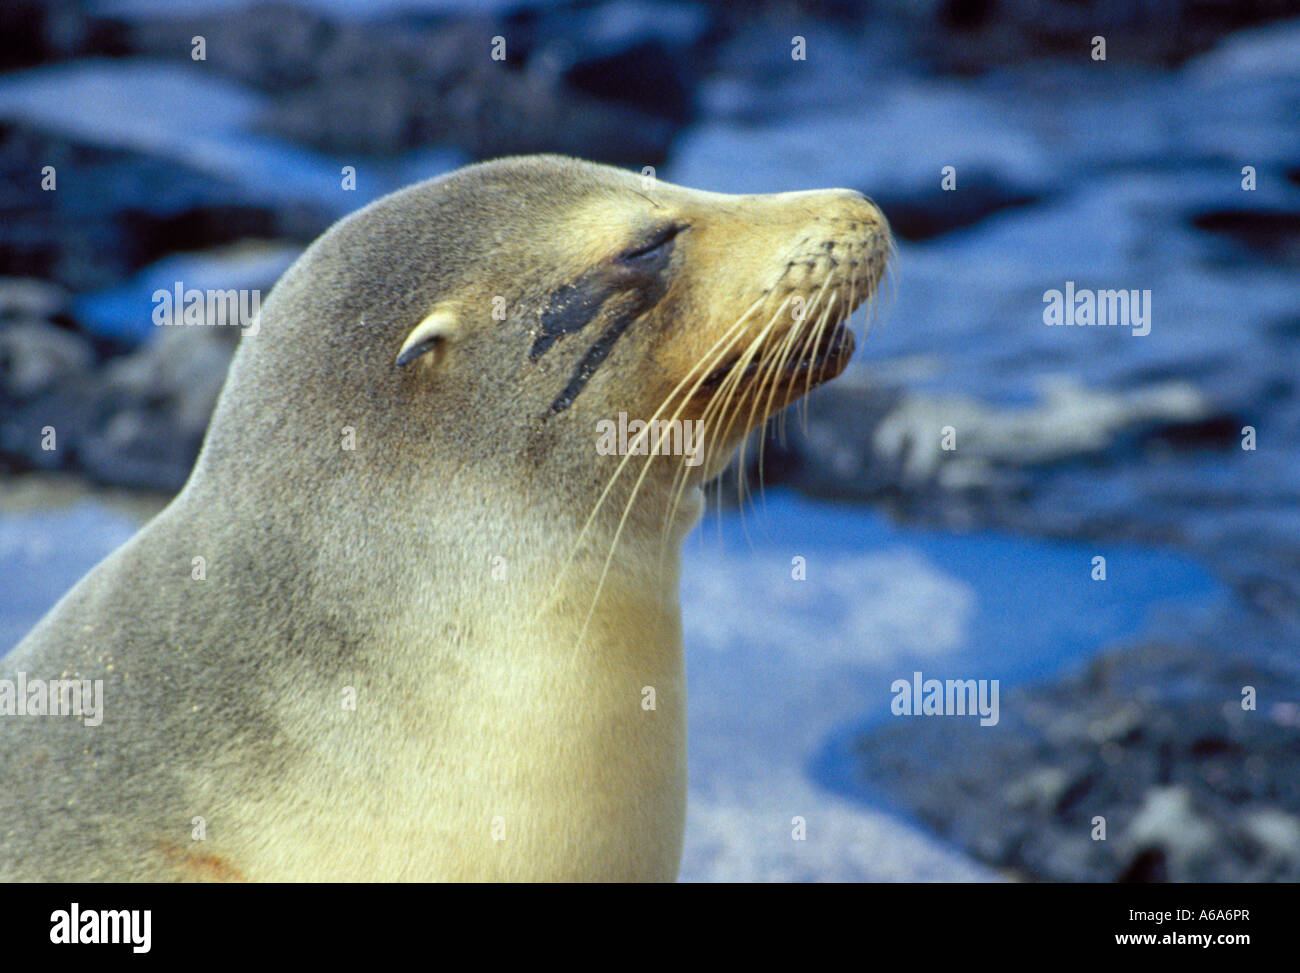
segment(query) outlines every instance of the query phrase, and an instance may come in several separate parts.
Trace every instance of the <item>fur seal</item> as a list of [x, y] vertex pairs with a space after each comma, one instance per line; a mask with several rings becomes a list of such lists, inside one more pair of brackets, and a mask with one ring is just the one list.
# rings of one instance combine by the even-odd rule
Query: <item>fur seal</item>
[[[3, 661], [2, 680], [69, 680], [103, 684], [102, 720], [0, 715], [0, 877], [11, 880], [674, 880], [680, 864], [686, 797], [685, 692], [678, 588], [680, 543], [702, 512], [701, 484], [720, 472], [750, 429], [844, 368], [854, 348], [846, 318], [877, 289], [892, 249], [886, 219], [861, 193], [845, 190], [738, 196], [695, 191], [574, 159], [538, 155], [478, 164], [392, 194], [341, 220], [307, 249], [264, 301], [257, 333], [243, 336], [191, 477], [171, 504], [74, 587]], [[620, 453], [597, 450], [597, 426], [625, 414], [641, 421]], [[674, 422], [698, 423], [697, 453], [677, 455]]]

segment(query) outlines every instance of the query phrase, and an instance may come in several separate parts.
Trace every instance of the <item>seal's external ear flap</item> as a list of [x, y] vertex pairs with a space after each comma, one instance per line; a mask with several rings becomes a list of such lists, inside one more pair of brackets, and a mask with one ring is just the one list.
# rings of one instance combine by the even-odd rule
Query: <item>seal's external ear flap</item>
[[399, 352], [396, 361], [397, 366], [404, 366], [424, 354], [435, 349], [454, 332], [457, 320], [457, 313], [448, 305], [439, 305], [412, 329]]

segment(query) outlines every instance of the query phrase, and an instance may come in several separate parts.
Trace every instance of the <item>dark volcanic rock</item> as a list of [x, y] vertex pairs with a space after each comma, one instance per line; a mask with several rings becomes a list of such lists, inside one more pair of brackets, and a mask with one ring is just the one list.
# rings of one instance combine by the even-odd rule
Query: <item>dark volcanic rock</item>
[[1199, 213], [1192, 220], [1192, 224], [1198, 229], [1230, 238], [1254, 254], [1258, 253], [1294, 266], [1300, 266], [1300, 212], [1259, 209], [1225, 209]]
[[17, 278], [0, 279], [0, 324], [27, 319], [47, 320], [66, 319], [71, 309], [70, 295], [60, 287], [43, 281]]
[[[568, 57], [568, 51], [588, 49], [559, 39], [549, 46], [530, 45], [529, 32], [486, 17], [407, 18], [383, 20], [338, 19], [292, 4], [267, 3], [202, 15], [123, 22], [122, 27], [132, 53], [189, 61], [193, 36], [205, 38], [207, 63], [224, 76], [261, 89], [273, 96], [259, 123], [264, 131], [324, 150], [388, 154], [433, 144], [459, 146], [480, 159], [503, 154], [552, 151], [629, 165], [661, 163], [676, 129], [692, 114], [693, 62], [669, 33], [642, 41], [634, 34], [625, 47], [586, 57]], [[496, 37], [504, 39], [504, 61], [491, 57]]]
[[97, 18], [85, 0], [7, 0], [0, 8], [0, 70], [9, 70], [89, 54], [124, 54], [122, 39], [114, 24]]
[[1106, 36], [1109, 59], [1142, 60], [1172, 65], [1216, 44], [1225, 34], [1237, 28], [1295, 15], [1295, 6], [1288, 0], [1199, 0], [1166, 7], [1132, 3], [1123, 0], [944, 0], [938, 4], [904, 8], [923, 16], [936, 15], [928, 24], [932, 34], [928, 47], [945, 62], [962, 70], [979, 70], [993, 63], [1006, 63], [1051, 52], [1087, 58], [1092, 37]]
[[897, 237], [911, 241], [925, 240], [976, 224], [991, 215], [1013, 208], [1033, 204], [1042, 199], [1038, 193], [1009, 184], [999, 173], [966, 169], [961, 176], [962, 192], [944, 192], [937, 182], [908, 196], [881, 192], [871, 197], [888, 214], [891, 229]]
[[[1085, 460], [1095, 464], [1132, 454], [1143, 442], [1156, 438], [1173, 444], [1187, 438], [1196, 445], [1202, 440], [1187, 431], [1229, 427], [1191, 385], [1167, 381], [1121, 392], [1089, 389], [1071, 380], [1045, 383], [1038, 404], [999, 407], [960, 396], [928, 397], [845, 378], [816, 392], [785, 437], [767, 445], [771, 461], [764, 471], [767, 482], [785, 483], [811, 495], [869, 501], [905, 496], [924, 510], [927, 497], [953, 503], [964, 494], [986, 500], [992, 495], [1021, 496], [1032, 489], [1043, 471]], [[953, 448], [943, 446], [944, 429], [953, 429]]]
[[37, 281], [0, 280], [0, 464], [9, 469], [78, 470], [100, 483], [173, 492], [183, 484], [196, 457], [234, 348], [229, 329], [196, 326], [160, 328], [151, 340], [132, 353], [101, 360], [88, 338], [51, 322], [67, 315], [67, 295], [57, 288]]
[[0, 330], [0, 372], [3, 376], [3, 391], [6, 401], [21, 402], [46, 393], [60, 380], [86, 372], [92, 365], [94, 354], [89, 344], [79, 336], [39, 319], [20, 319], [5, 323]]
[[614, 0], [589, 7], [565, 6], [526, 13], [509, 19], [510, 36], [522, 39], [525, 61], [552, 64], [570, 89], [605, 102], [620, 103], [646, 115], [685, 125], [695, 114], [695, 90], [707, 66], [717, 33], [720, 12], [695, 3], [666, 3], [661, 0]]
[[[78, 141], [20, 123], [0, 124], [0, 275], [49, 279], [78, 292], [114, 285], [142, 267], [177, 249], [193, 250], [233, 242], [251, 236], [309, 241], [331, 223], [331, 215], [309, 204], [273, 200], [270, 194], [251, 194], [245, 187], [189, 168], [177, 161]], [[42, 169], [48, 165], [55, 167], [58, 188], [49, 192], [41, 189]]]
[[[1051, 686], [1012, 691], [1003, 697], [999, 725], [981, 728], [975, 720], [899, 719], [858, 741], [855, 750], [863, 781], [888, 788], [901, 805], [986, 862], [1014, 869], [1027, 877], [1053, 881], [1295, 881], [1300, 878], [1300, 706], [1293, 700], [1297, 676], [1231, 660], [1205, 647], [1150, 645], [1097, 658], [1085, 671]], [[1242, 689], [1249, 685], [1257, 693], [1258, 709], [1242, 709]], [[1105, 840], [1094, 840], [1098, 817], [1105, 819]]]
[[440, 97], [435, 91], [414, 91], [394, 77], [372, 76], [357, 82], [323, 81], [276, 98], [260, 123], [267, 131], [324, 149], [395, 153], [419, 145], [446, 144], [458, 146], [480, 160], [503, 155], [553, 152], [624, 165], [660, 164], [676, 128], [671, 122], [567, 91], [550, 77], [524, 77], [499, 69], [462, 80]]
[[134, 53], [175, 60], [192, 61], [194, 37], [203, 37], [205, 62], [220, 74], [267, 91], [287, 91], [316, 80], [324, 73], [345, 72], [376, 51], [363, 45], [361, 31], [344, 24], [337, 24], [310, 7], [293, 3], [273, 2], [223, 8], [202, 15], [156, 16], [122, 19], [119, 24], [127, 47]]
[[167, 327], [138, 351], [111, 361], [91, 390], [95, 420], [79, 444], [78, 463], [91, 478], [103, 483], [175, 492], [183, 485], [196, 458], [228, 367], [233, 348], [221, 329], [204, 327]]

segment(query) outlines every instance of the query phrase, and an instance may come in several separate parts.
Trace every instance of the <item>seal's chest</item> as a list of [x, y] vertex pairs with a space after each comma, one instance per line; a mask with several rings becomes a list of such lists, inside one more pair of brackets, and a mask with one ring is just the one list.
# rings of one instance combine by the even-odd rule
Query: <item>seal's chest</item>
[[403, 696], [360, 687], [358, 719], [334, 724], [295, 773], [294, 804], [254, 816], [275, 826], [251, 850], [250, 875], [265, 879], [488, 880], [673, 879], [680, 859], [686, 792], [685, 699], [679, 646], [653, 652], [614, 651], [599, 663], [591, 656], [609, 645], [574, 654], [531, 652], [483, 645], [477, 657], [420, 682]]

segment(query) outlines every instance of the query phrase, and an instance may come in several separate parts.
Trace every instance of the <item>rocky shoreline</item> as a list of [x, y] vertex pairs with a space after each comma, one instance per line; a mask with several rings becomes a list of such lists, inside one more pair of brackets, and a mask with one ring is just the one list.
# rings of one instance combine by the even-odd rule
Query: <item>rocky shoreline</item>
[[[1047, 881], [1242, 882], [1300, 881], [1300, 706], [1295, 695], [1300, 665], [1293, 657], [1290, 669], [1265, 668], [1256, 659], [1225, 657], [1218, 645], [1143, 644], [1107, 654], [1051, 684], [1011, 691], [1002, 702], [1002, 724], [990, 729], [969, 722], [935, 719], [888, 725], [856, 741], [853, 750], [862, 779], [885, 789], [890, 800], [981, 861], [1026, 879]], [[1250, 709], [1243, 705], [1247, 687], [1255, 692]]]

